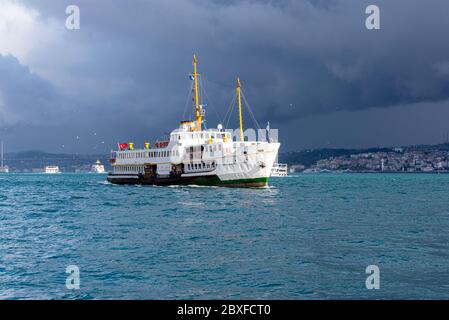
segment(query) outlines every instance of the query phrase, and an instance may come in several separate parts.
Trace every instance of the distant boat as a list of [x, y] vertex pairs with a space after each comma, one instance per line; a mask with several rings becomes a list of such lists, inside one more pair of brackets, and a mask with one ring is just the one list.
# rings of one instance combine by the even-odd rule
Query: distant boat
[[288, 175], [288, 168], [287, 164], [274, 163], [272, 168], [271, 175], [273, 177], [284, 177]]
[[271, 170], [271, 176], [274, 177], [284, 177], [288, 175], [288, 165], [286, 164], [282, 164], [278, 162], [278, 156], [276, 156], [276, 159]]
[[306, 174], [311, 173], [320, 173], [321, 171], [319, 169], [315, 168], [308, 168], [306, 169], [302, 172]]
[[1, 154], [0, 159], [1, 157], [0, 173], [9, 173], [9, 167], [4, 165], [4, 144], [2, 140], [1, 142]]
[[101, 164], [100, 160], [97, 160], [93, 166], [92, 164], [91, 171], [91, 172], [98, 173], [105, 173], [105, 170], [104, 165]]
[[46, 166], [44, 172], [44, 173], [49, 174], [56, 174], [60, 173], [60, 170], [58, 166]]

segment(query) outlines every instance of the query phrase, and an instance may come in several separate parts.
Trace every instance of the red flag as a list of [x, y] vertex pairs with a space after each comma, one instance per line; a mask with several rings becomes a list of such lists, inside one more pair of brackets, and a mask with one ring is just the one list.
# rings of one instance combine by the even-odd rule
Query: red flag
[[120, 143], [119, 145], [119, 149], [122, 150], [128, 148], [128, 144], [124, 143]]

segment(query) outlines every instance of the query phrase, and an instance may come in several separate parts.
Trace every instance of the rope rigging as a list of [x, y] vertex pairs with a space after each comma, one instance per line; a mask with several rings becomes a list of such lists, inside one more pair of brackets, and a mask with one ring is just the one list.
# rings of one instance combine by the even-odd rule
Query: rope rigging
[[[190, 117], [192, 115], [190, 106], [189, 105], [190, 103], [188, 102], [192, 99], [193, 93], [193, 82], [192, 80], [188, 93], [184, 108], [182, 119], [186, 119], [187, 114]], [[190, 111], [187, 111], [188, 107]]]
[[251, 107], [250, 106], [244, 94], [243, 89], [242, 91], [242, 96], [246, 106], [253, 121], [257, 128], [260, 129], [260, 126], [253, 112]]
[[[196, 121], [195, 130], [201, 130], [206, 127], [204, 115], [206, 104], [203, 103], [205, 98], [212, 108], [219, 122], [224, 124], [226, 129], [229, 125], [236, 103], [238, 101], [240, 138], [242, 142], [244, 139], [243, 126], [242, 105], [245, 105], [250, 117], [256, 127], [260, 130], [260, 126], [251, 108], [241, 87], [240, 79], [238, 77], [236, 92], [233, 97], [224, 117], [223, 119], [217, 109], [208, 95], [204, 85], [203, 78], [197, 72], [197, 62], [195, 54], [194, 57], [193, 64], [194, 66], [194, 72], [190, 74], [191, 83], [190, 86], [183, 112], [183, 119], [187, 114], [187, 109], [189, 105], [189, 100], [192, 99], [192, 101], [195, 105], [195, 115]], [[222, 87], [228, 87], [228, 85], [205, 79], [206, 82], [214, 83]], [[192, 115], [191, 112], [188, 112], [189, 116]], [[242, 99], [244, 103], [242, 104]]]
[[[208, 103], [207, 106], [209, 106], [209, 104], [214, 111], [218, 121], [220, 122], [218, 123], [222, 123], [223, 121], [218, 111], [215, 107], [215, 104], [213, 104], [211, 99], [209, 97], [206, 90], [202, 80], [202, 77], [200, 77], [200, 89], [202, 93], [202, 94], [206, 99]], [[204, 80], [208, 81], [207, 79]]]
[[[236, 109], [237, 101], [237, 93], [235, 93], [231, 102], [225, 115], [224, 122], [225, 127], [228, 127], [230, 121], [232, 117], [234, 110], [235, 107]], [[243, 90], [241, 90], [241, 96], [243, 100], [245, 106], [248, 111], [248, 113], [256, 128], [259, 129], [261, 128], [254, 114], [250, 105], [247, 100]]]

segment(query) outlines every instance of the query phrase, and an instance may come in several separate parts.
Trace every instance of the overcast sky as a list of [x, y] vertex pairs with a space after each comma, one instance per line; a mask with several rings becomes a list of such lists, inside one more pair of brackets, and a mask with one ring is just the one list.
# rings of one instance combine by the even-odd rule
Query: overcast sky
[[[291, 0], [264, 1], [136, 0], [125, 1], [111, 0], [0, 0], [0, 135], [9, 151], [36, 149], [54, 152], [106, 153], [119, 142], [134, 141], [138, 146], [145, 140], [153, 141], [161, 135], [174, 129], [182, 119], [190, 86], [188, 75], [192, 67], [192, 54], [196, 51], [207, 96], [207, 127], [215, 127], [225, 114], [232, 99], [236, 76], [241, 78], [246, 96], [262, 128], [270, 121], [271, 128], [278, 128], [283, 151], [320, 147], [349, 147], [388, 146], [441, 142], [449, 129], [449, 44], [447, 40], [449, 1], [445, 0]], [[71, 4], [79, 5], [81, 15], [81, 30], [67, 30], [65, 7]], [[365, 28], [366, 8], [370, 3], [380, 7], [380, 30], [369, 30]], [[246, 111], [245, 127], [254, 127]], [[236, 128], [238, 121], [235, 113], [229, 125]]]

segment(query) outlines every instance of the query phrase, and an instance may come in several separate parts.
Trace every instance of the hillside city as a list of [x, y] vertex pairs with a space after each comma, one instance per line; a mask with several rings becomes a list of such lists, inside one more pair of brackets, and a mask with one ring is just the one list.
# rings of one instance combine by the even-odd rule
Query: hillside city
[[449, 147], [446, 143], [445, 145], [406, 147], [374, 150], [369, 152], [358, 151], [352, 154], [348, 154], [326, 157], [328, 158], [319, 159], [308, 167], [303, 164], [293, 163], [290, 165], [291, 171], [317, 172], [322, 171], [340, 171], [365, 172], [449, 172]]

